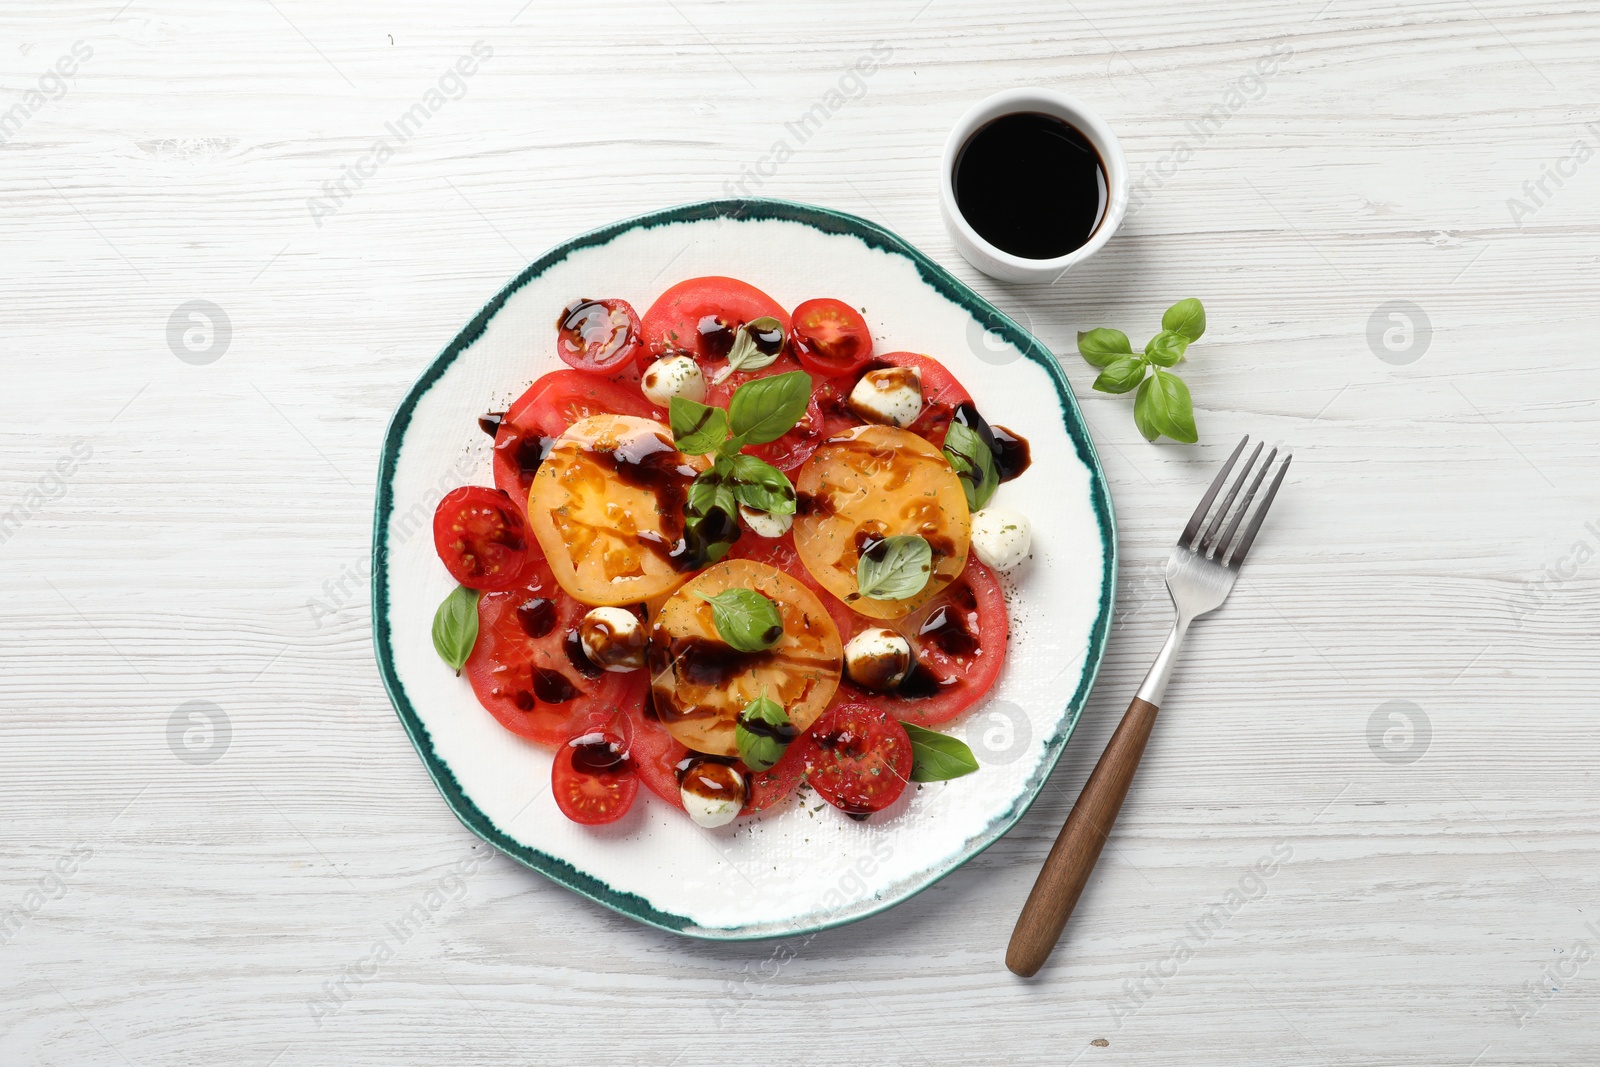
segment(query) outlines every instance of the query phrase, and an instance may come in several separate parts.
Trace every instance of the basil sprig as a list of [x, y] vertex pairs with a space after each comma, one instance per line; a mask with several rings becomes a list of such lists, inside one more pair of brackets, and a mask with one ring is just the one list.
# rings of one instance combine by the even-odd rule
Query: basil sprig
[[1117, 330], [1102, 328], [1078, 333], [1079, 352], [1087, 362], [1103, 369], [1093, 384], [1096, 390], [1118, 394], [1136, 390], [1134, 420], [1142, 436], [1151, 441], [1162, 435], [1188, 444], [1197, 441], [1192, 399], [1184, 381], [1168, 369], [1184, 359], [1188, 345], [1203, 335], [1207, 324], [1204, 309], [1199, 299], [1189, 298], [1172, 305], [1162, 316], [1162, 331], [1146, 343], [1143, 354], [1134, 354], [1127, 335]]
[[780, 760], [788, 746], [798, 735], [798, 731], [791, 721], [782, 705], [763, 694], [745, 707], [735, 724], [735, 740], [741, 760], [752, 770], [758, 772], [768, 770]]
[[775, 603], [761, 593], [745, 588], [731, 588], [712, 596], [701, 595], [701, 599], [711, 605], [715, 627], [723, 642], [739, 652], [753, 653], [765, 651], [780, 640], [784, 631], [781, 616]]
[[859, 558], [857, 572], [859, 596], [875, 600], [898, 600], [915, 596], [927, 585], [932, 569], [932, 549], [925, 539], [916, 535], [897, 535], [886, 538], [870, 547]]
[[480, 592], [459, 585], [441, 602], [432, 622], [432, 641], [438, 655], [459, 675], [475, 644], [479, 632], [478, 605]]
[[912, 744], [913, 762], [910, 780], [916, 782], [928, 782], [948, 780], [976, 772], [979, 765], [969, 746], [956, 738], [929, 730], [908, 722], [901, 722]]
[[963, 423], [954, 421], [949, 425], [943, 450], [946, 458], [960, 481], [970, 510], [975, 511], [982, 509], [993, 495], [1000, 482], [993, 449], [977, 430]]
[[697, 563], [714, 562], [726, 554], [739, 534], [736, 519], [738, 505], [773, 514], [792, 514], [795, 510], [795, 490], [785, 474], [759, 458], [741, 452], [742, 447], [768, 443], [788, 432], [804, 415], [811, 398], [812, 380], [802, 371], [793, 371], [747, 381], [733, 393], [727, 410], [674, 396], [668, 410], [675, 447], [686, 454], [713, 455], [713, 464], [692, 481], [685, 504], [685, 539]]

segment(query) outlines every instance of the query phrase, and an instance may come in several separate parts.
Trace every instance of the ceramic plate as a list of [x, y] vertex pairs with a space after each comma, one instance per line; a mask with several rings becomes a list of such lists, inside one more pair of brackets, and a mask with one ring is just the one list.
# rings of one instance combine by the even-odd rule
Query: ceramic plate
[[[627, 220], [568, 241], [539, 258], [483, 308], [420, 376], [394, 415], [383, 445], [376, 505], [372, 601], [377, 662], [399, 717], [449, 805], [470, 829], [511, 857], [607, 907], [663, 929], [707, 939], [750, 939], [806, 933], [863, 918], [920, 892], [1000, 838], [1028, 809], [1070, 737], [1101, 661], [1114, 599], [1115, 531], [1106, 482], [1067, 382], [1047, 348], [916, 249], [874, 223], [830, 210], [776, 201], [733, 200], [693, 204]], [[984, 703], [941, 729], [966, 739], [982, 768], [966, 778], [911, 789], [888, 813], [858, 824], [809, 794], [716, 831], [702, 829], [643, 789], [627, 817], [599, 830], [574, 824], [559, 814], [548, 787], [552, 755], [500, 728], [431, 648], [430, 619], [454, 584], [434, 555], [430, 519], [441, 495], [460, 484], [492, 485], [489, 438], [477, 427], [478, 415], [503, 408], [536, 377], [561, 365], [553, 349], [558, 309], [576, 297], [623, 297], [642, 313], [665, 288], [685, 278], [716, 274], [746, 279], [790, 309], [809, 297], [836, 296], [864, 309], [878, 350], [926, 352], [946, 364], [970, 390], [981, 412], [1031, 441], [1034, 466], [1000, 489], [993, 503], [1025, 512], [1034, 526], [1033, 557], [1006, 579], [1011, 647], [1001, 679]]]

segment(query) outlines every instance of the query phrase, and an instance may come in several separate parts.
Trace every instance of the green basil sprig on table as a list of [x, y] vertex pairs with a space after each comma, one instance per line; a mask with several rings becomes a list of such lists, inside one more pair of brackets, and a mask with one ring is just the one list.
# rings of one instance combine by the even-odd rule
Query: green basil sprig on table
[[798, 733], [781, 704], [764, 695], [748, 704], [736, 721], [735, 738], [740, 758], [751, 770], [759, 772], [767, 770], [777, 763]]
[[731, 588], [712, 596], [701, 595], [701, 599], [711, 605], [714, 624], [718, 634], [727, 645], [740, 652], [753, 653], [765, 651], [779, 641], [784, 633], [782, 619], [777, 607], [771, 599], [753, 590], [742, 588]]
[[432, 641], [438, 655], [459, 675], [475, 644], [479, 630], [478, 610], [479, 592], [459, 585], [441, 603], [435, 614], [432, 625]]
[[993, 449], [974, 428], [960, 422], [953, 422], [949, 425], [943, 450], [946, 458], [960, 481], [971, 511], [980, 510], [987, 504], [1000, 483]]
[[899, 600], [914, 596], [926, 586], [932, 571], [932, 549], [925, 539], [916, 535], [896, 535], [884, 539], [871, 547], [859, 557], [857, 572], [859, 596], [875, 600]]
[[908, 722], [901, 722], [912, 743], [913, 763], [910, 780], [916, 782], [927, 782], [948, 780], [976, 772], [980, 766], [968, 745], [956, 738], [929, 730]]
[[1172, 305], [1162, 316], [1162, 331], [1146, 343], [1143, 354], [1134, 354], [1127, 335], [1118, 330], [1102, 328], [1078, 333], [1079, 352], [1086, 361], [1103, 370], [1092, 385], [1097, 390], [1112, 393], [1124, 393], [1137, 389], [1134, 410], [1135, 425], [1148, 441], [1162, 435], [1190, 444], [1198, 441], [1190, 393], [1182, 379], [1167, 369], [1184, 360], [1187, 347], [1205, 332], [1207, 318], [1200, 300], [1189, 298]]
[[687, 454], [714, 456], [713, 465], [697, 476], [688, 491], [685, 509], [685, 536], [702, 562], [714, 562], [726, 554], [738, 534], [736, 518], [738, 505], [773, 514], [792, 514], [795, 509], [795, 490], [785, 474], [759, 458], [741, 453], [743, 446], [770, 443], [789, 431], [804, 416], [811, 397], [812, 381], [804, 372], [796, 371], [750, 380], [736, 389], [726, 410], [676, 396], [669, 402], [669, 420], [677, 449]]

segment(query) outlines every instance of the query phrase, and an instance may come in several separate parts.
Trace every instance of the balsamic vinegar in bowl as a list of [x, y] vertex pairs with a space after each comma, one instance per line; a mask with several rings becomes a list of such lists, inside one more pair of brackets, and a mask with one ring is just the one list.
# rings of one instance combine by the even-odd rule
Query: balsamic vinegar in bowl
[[1021, 258], [1047, 260], [1064, 256], [1084, 246], [1104, 221], [1109, 197], [1105, 165], [1093, 143], [1077, 127], [1057, 117], [1039, 112], [1016, 112], [996, 118], [976, 130], [964, 144], [955, 162], [952, 182], [958, 210], [975, 231], [996, 248]]

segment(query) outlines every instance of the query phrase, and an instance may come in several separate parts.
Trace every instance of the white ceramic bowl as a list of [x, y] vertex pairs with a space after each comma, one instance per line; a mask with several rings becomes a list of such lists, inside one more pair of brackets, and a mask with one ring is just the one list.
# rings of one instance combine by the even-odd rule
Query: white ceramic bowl
[[[1052, 284], [1104, 246], [1117, 229], [1126, 214], [1129, 192], [1128, 167], [1119, 142], [1109, 126], [1081, 101], [1050, 89], [1019, 88], [999, 92], [972, 107], [952, 129], [943, 152], [940, 177], [941, 207], [944, 220], [961, 255], [978, 270], [1003, 281], [1033, 284]], [[1050, 259], [1030, 259], [1005, 252], [982, 237], [963, 217], [956, 202], [953, 179], [956, 162], [965, 143], [982, 126], [1000, 117], [1017, 113], [1041, 113], [1064, 120], [1081, 131], [1095, 147], [1106, 169], [1108, 204], [1101, 222], [1085, 244], [1068, 254]]]

